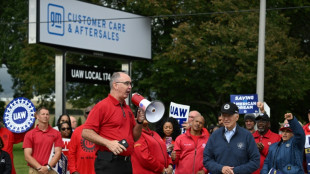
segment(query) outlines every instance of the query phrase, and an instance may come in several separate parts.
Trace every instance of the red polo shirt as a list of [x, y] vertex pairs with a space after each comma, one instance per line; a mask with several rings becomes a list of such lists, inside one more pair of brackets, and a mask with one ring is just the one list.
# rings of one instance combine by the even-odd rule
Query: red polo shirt
[[[122, 108], [119, 101], [109, 94], [107, 98], [104, 99], [94, 106], [89, 115], [84, 125], [84, 129], [92, 129], [101, 136], [109, 140], [119, 140], [126, 139], [129, 146], [126, 151], [123, 152], [119, 155], [128, 156], [133, 152], [134, 141], [133, 136], [133, 129], [136, 123], [135, 120], [134, 115], [131, 110], [129, 106], [124, 102]], [[99, 150], [104, 151], [110, 151], [105, 146], [99, 146]]]
[[264, 147], [262, 151], [260, 151], [260, 168], [253, 173], [254, 174], [259, 174], [264, 164], [264, 161], [268, 154], [269, 146], [274, 143], [277, 142], [279, 142], [281, 139], [280, 135], [272, 132], [273, 131], [268, 130], [268, 132], [264, 135], [260, 135], [257, 130], [255, 133], [254, 131], [253, 135], [256, 143], [261, 142], [264, 146]]
[[45, 131], [40, 130], [37, 124], [36, 128], [31, 130], [32, 131], [27, 132], [24, 139], [23, 148], [32, 148], [32, 157], [34, 157], [42, 166], [48, 164], [49, 156], [50, 158], [52, 148], [54, 143], [56, 148], [57, 147], [62, 147], [63, 144], [61, 134], [60, 132], [54, 129], [49, 125], [47, 130]]

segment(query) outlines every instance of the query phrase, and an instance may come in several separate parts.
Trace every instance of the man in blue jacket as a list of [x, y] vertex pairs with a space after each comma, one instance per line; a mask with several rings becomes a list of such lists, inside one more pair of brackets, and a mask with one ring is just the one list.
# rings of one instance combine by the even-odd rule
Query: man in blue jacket
[[221, 112], [222, 114], [224, 127], [220, 128], [211, 135], [204, 150], [204, 154], [203, 161], [205, 167], [213, 174], [217, 174], [221, 173], [226, 174], [248, 174], [253, 172], [259, 168], [260, 162], [260, 155], [252, 134], [247, 130], [241, 127], [236, 123], [239, 118], [239, 110], [237, 106], [233, 103], [225, 103], [221, 108]]

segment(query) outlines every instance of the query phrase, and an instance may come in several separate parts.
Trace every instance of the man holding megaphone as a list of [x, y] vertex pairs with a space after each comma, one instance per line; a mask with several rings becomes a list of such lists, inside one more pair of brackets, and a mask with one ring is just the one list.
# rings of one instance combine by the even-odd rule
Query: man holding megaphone
[[125, 72], [114, 72], [110, 81], [110, 95], [95, 105], [89, 114], [88, 119], [86, 120], [82, 134], [82, 137], [98, 145], [99, 149], [97, 152], [97, 157], [95, 161], [95, 170], [97, 174], [104, 173], [123, 174], [132, 173], [132, 167], [130, 157], [134, 149], [134, 142], [140, 138], [142, 130], [142, 124], [145, 118], [145, 114], [144, 110], [139, 108], [137, 114], [137, 121], [136, 121], [133, 113], [130, 108], [126, 103], [125, 100], [130, 94], [133, 85], [130, 77]]

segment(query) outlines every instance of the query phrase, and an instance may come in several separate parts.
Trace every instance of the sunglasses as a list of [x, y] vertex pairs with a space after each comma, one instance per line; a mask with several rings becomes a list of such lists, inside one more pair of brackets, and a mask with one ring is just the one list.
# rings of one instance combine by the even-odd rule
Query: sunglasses
[[71, 129], [69, 128], [61, 128], [62, 131], [69, 130]]

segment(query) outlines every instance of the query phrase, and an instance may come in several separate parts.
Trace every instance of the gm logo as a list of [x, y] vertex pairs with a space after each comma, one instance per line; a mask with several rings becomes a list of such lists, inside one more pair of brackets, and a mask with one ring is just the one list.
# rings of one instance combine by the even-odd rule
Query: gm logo
[[48, 4], [48, 13], [47, 17], [48, 25], [48, 33], [50, 34], [62, 36], [64, 35], [65, 28], [64, 21], [65, 17], [64, 8], [65, 7], [53, 4]]

